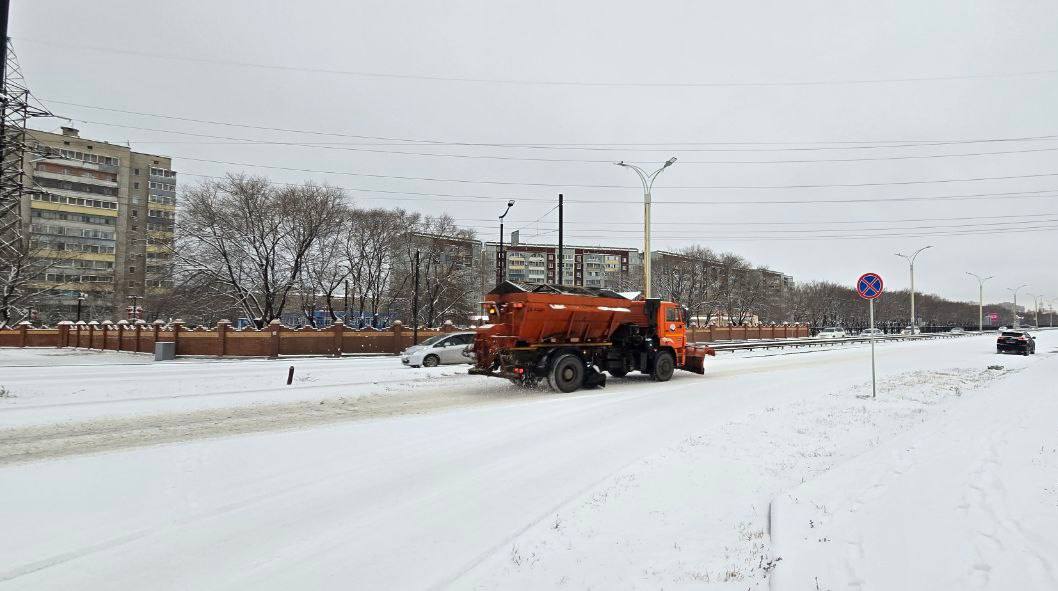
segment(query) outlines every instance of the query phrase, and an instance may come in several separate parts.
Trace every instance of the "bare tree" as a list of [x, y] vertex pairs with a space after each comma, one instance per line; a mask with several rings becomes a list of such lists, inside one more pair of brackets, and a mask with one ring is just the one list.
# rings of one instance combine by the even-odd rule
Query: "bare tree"
[[185, 280], [210, 282], [231, 299], [235, 306], [260, 326], [280, 317], [304, 269], [306, 259], [314, 245], [323, 237], [336, 231], [346, 210], [341, 189], [308, 183], [301, 186], [276, 186], [264, 178], [229, 174], [224, 180], [206, 181], [188, 190], [184, 198], [184, 208], [178, 220], [175, 255]]
[[[0, 327], [13, 325], [29, 317], [31, 305], [35, 298], [63, 287], [67, 283], [65, 270], [76, 262], [80, 257], [80, 252], [60, 250], [57, 245], [45, 239], [39, 239], [32, 242], [25, 247], [11, 250], [11, 256], [6, 256], [0, 262]], [[76, 279], [80, 282], [79, 274]]]
[[407, 317], [412, 317], [411, 301], [414, 279], [414, 265], [415, 251], [419, 252], [420, 265], [419, 272], [420, 297], [419, 316], [415, 321], [431, 326], [447, 320], [464, 321], [475, 313], [475, 301], [478, 293], [473, 231], [459, 228], [449, 215], [426, 217], [413, 227], [413, 231], [403, 243], [401, 250], [402, 255], [395, 260], [396, 272], [391, 287], [394, 303], [407, 312]]
[[345, 245], [347, 259], [350, 271], [350, 281], [359, 318], [367, 317], [373, 321], [393, 300], [392, 283], [395, 257], [403, 256], [401, 246], [406, 244], [411, 231], [419, 222], [420, 216], [403, 210], [371, 209], [367, 210], [353, 210], [350, 214], [349, 235]]

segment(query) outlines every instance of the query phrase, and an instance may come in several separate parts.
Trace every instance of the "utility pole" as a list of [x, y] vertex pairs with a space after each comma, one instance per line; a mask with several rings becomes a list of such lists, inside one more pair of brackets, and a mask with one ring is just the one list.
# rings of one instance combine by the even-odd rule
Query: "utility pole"
[[910, 288], [911, 322], [910, 326], [912, 335], [917, 334], [916, 331], [917, 322], [915, 310], [915, 296], [914, 273], [914, 262], [917, 256], [923, 251], [933, 247], [930, 245], [919, 249], [909, 256], [897, 252], [895, 255], [907, 259], [910, 267]]
[[643, 293], [645, 298], [651, 298], [651, 276], [652, 258], [650, 241], [651, 237], [651, 191], [653, 183], [659, 174], [677, 161], [675, 156], [668, 160], [658, 169], [648, 174], [638, 166], [621, 161], [615, 163], [616, 165], [632, 169], [639, 177], [642, 183], [644, 192], [644, 245], [643, 262], [644, 288]]
[[418, 345], [418, 309], [419, 279], [420, 251], [416, 250], [414, 260], [414, 285], [412, 309], [413, 337], [413, 346]]
[[87, 295], [83, 292], [79, 292], [78, 296], [76, 300], [77, 304], [76, 311], [76, 321], [80, 323], [82, 316], [82, 308], [83, 302], [87, 299]]
[[983, 277], [971, 272], [966, 272], [967, 274], [976, 278], [979, 284], [979, 332], [983, 332], [983, 286], [984, 282], [994, 277], [994, 276]]
[[344, 315], [343, 322], [347, 324], [349, 323], [349, 284], [348, 280], [344, 280], [343, 301], [343, 307]]
[[563, 194], [558, 194], [558, 237], [557, 274], [557, 285], [563, 285], [564, 254], [563, 229]]
[[515, 204], [515, 200], [509, 200], [505, 212], [499, 216], [500, 224], [500, 235], [497, 266], [497, 283], [502, 283], [506, 277], [506, 258], [504, 248], [504, 218]]
[[1018, 328], [1020, 325], [1020, 321], [1018, 316], [1017, 301], [1017, 292], [1024, 287], [1025, 287], [1029, 284], [1023, 284], [1015, 288], [1007, 288], [1013, 295], [1013, 324], [1014, 328]]

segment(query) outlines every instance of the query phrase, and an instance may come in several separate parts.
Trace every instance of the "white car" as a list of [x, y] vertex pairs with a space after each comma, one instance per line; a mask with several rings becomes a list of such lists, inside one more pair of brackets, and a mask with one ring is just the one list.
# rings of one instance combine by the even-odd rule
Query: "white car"
[[884, 336], [884, 332], [882, 329], [874, 328], [869, 328], [862, 331], [859, 336], [864, 337], [870, 337], [872, 338], [877, 337]]
[[820, 330], [816, 337], [822, 339], [827, 339], [844, 338], [848, 336], [845, 330], [839, 327], [827, 327]]
[[474, 357], [464, 355], [464, 350], [472, 344], [476, 333], [472, 332], [457, 332], [434, 336], [415, 346], [410, 347], [401, 353], [401, 361], [404, 365], [414, 367], [433, 367], [443, 364], [463, 364], [472, 362]]
[[963, 328], [959, 327], [954, 327], [948, 332], [951, 334], [960, 335], [965, 334], [965, 330]]
[[912, 328], [911, 326], [907, 326], [901, 330], [900, 334], [903, 335], [912, 335], [912, 334], [916, 335], [921, 334], [921, 329], [918, 327]]

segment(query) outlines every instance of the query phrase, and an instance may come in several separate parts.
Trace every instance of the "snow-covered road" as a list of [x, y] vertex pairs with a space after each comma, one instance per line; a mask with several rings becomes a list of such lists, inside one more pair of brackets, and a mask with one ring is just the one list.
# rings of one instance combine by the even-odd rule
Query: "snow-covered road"
[[[162, 413], [232, 413], [251, 405], [278, 401], [352, 400], [342, 419], [257, 424], [253, 431], [279, 431], [222, 437], [223, 429], [159, 439], [173, 443], [82, 455], [74, 444], [58, 459], [19, 463], [0, 468], [1, 490], [0, 589], [541, 588], [716, 587], [738, 589], [765, 584], [773, 563], [767, 533], [767, 506], [772, 497], [962, 403], [980, 386], [1003, 384], [1011, 370], [1055, 373], [1057, 335], [1042, 333], [1038, 357], [995, 357], [990, 336], [879, 346], [880, 400], [858, 399], [870, 374], [866, 348], [724, 357], [710, 362], [705, 378], [685, 374], [660, 386], [644, 379], [614, 380], [605, 390], [575, 395], [519, 394], [506, 384], [440, 370], [409, 380], [391, 359], [297, 360], [316, 381], [291, 389], [253, 385], [288, 362], [221, 362], [166, 366], [163, 378], [155, 366], [52, 367], [58, 389], [5, 370], [3, 380], [19, 397], [0, 405], [0, 436], [72, 421], [140, 420], [135, 446], [151, 442], [141, 428]], [[397, 398], [414, 412], [357, 413], [355, 400]], [[347, 372], [381, 362], [390, 364], [361, 372], [359, 382]], [[115, 387], [104, 386], [101, 370], [119, 378]], [[69, 391], [68, 383], [84, 383], [87, 396]], [[377, 387], [389, 377], [401, 385], [391, 390]]]

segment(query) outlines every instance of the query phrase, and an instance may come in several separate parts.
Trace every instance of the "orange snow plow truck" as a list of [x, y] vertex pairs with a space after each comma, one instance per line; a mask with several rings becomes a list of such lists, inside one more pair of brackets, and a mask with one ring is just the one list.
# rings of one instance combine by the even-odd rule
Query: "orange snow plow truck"
[[606, 372], [619, 379], [634, 370], [649, 375], [656, 381], [668, 381], [676, 368], [704, 375], [704, 356], [716, 354], [709, 346], [687, 344], [684, 310], [677, 304], [657, 299], [633, 300], [604, 289], [538, 284], [526, 286], [504, 281], [487, 295], [483, 304], [490, 323], [479, 328], [472, 348], [476, 363], [469, 373], [505, 378], [523, 386], [534, 387], [544, 382], [552, 389], [566, 393], [585, 387], [605, 386]]

